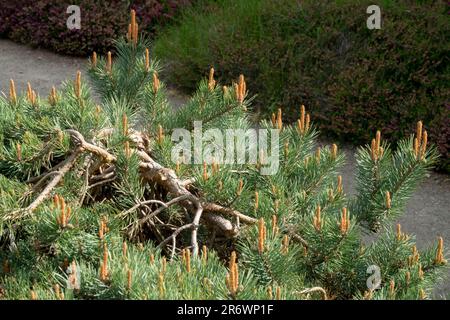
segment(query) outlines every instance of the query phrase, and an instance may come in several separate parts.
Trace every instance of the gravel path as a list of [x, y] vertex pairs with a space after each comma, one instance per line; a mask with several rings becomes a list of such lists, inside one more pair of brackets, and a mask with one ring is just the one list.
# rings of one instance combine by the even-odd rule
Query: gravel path
[[[41, 96], [47, 96], [50, 89], [53, 85], [60, 86], [65, 79], [73, 79], [77, 70], [81, 70], [85, 75], [87, 59], [61, 56], [44, 50], [39, 50], [15, 44], [8, 40], [0, 39], [0, 91], [8, 93], [9, 79], [14, 79], [19, 91], [25, 90], [28, 80]], [[404, 232], [415, 234], [419, 249], [436, 242], [437, 236], [443, 236], [447, 250], [450, 246], [450, 176], [435, 173], [431, 173], [429, 177], [425, 180], [409, 202], [405, 213], [400, 220]], [[355, 166], [354, 148], [348, 146], [343, 148], [347, 156], [347, 163], [342, 169], [342, 174], [344, 178], [344, 188], [349, 195], [354, 194], [354, 185], [353, 174]], [[434, 298], [450, 297], [450, 269], [447, 279], [436, 287]], [[171, 90], [169, 93], [171, 101], [177, 106], [181, 105], [186, 98]]]

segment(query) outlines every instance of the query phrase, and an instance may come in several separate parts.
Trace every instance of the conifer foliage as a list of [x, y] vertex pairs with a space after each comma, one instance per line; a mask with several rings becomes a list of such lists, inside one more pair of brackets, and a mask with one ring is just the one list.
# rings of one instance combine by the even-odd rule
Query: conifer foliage
[[[357, 195], [351, 198], [346, 197], [338, 171], [345, 159], [336, 146], [316, 148], [317, 133], [303, 105], [299, 111], [299, 120], [293, 125], [283, 123], [281, 108], [269, 121], [262, 121], [258, 127], [279, 130], [280, 166], [276, 175], [260, 175], [261, 153], [256, 164], [213, 164], [192, 165], [172, 161], [172, 131], [177, 128], [192, 129], [194, 121], [203, 120], [203, 129], [251, 128], [248, 114], [251, 104], [243, 75], [230, 86], [220, 86], [214, 79], [213, 69], [184, 107], [175, 110], [169, 103], [164, 83], [158, 78], [159, 66], [148, 50], [149, 43], [140, 37], [136, 19], [133, 11], [127, 35], [116, 42], [117, 56], [91, 57], [89, 76], [101, 103], [97, 105], [81, 72], [59, 92], [53, 87], [47, 100], [38, 96], [29, 84], [27, 95], [18, 95], [11, 79], [9, 97], [0, 97], [0, 193], [0, 260], [0, 298], [13, 299], [427, 299], [446, 264], [442, 238], [437, 239], [435, 247], [419, 252], [411, 235], [404, 234], [399, 224], [394, 232], [387, 226], [402, 213], [406, 202], [437, 157], [434, 148], [427, 145], [427, 134], [419, 121], [416, 134], [400, 142], [397, 150], [392, 150], [378, 131], [370, 145], [360, 148], [357, 153]], [[379, 288], [368, 286], [368, 269], [375, 265], [380, 271]], [[370, 244], [364, 244], [361, 236], [366, 232], [381, 232], [380, 238]]]

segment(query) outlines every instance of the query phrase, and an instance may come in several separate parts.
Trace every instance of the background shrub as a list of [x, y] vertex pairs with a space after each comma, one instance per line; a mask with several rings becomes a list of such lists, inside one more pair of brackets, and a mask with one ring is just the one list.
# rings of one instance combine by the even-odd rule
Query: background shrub
[[[129, 11], [130, 7], [136, 9], [141, 31], [153, 35], [159, 27], [170, 21], [181, 7], [189, 4], [191, 0], [137, 0], [133, 1], [115, 0], [22, 0], [20, 7], [15, 0], [1, 0], [0, 5], [0, 34], [18, 42], [47, 48], [62, 53], [76, 55], [86, 55], [94, 51], [102, 53], [111, 49], [113, 40], [123, 35], [123, 30], [125, 30], [128, 23]], [[65, 24], [69, 16], [66, 12], [68, 6], [74, 4], [79, 5], [81, 9], [81, 30], [69, 30]]]
[[[395, 140], [411, 132], [416, 121], [422, 119], [428, 127], [432, 142], [437, 144], [442, 156], [441, 167], [450, 170], [449, 142], [450, 138], [450, 102], [449, 35], [448, 12], [445, 1], [386, 1], [346, 0], [333, 2], [322, 0], [278, 0], [253, 0], [241, 1], [221, 0], [205, 5], [195, 6], [186, 13], [179, 24], [168, 28], [156, 43], [155, 51], [171, 68], [168, 74], [185, 88], [191, 89], [200, 77], [204, 77], [211, 66], [215, 67], [219, 76], [225, 79], [235, 78], [241, 73], [246, 75], [251, 93], [257, 92], [256, 103], [268, 114], [280, 106], [290, 111], [292, 120], [298, 115], [298, 107], [305, 103], [324, 133], [356, 143], [366, 143], [375, 130], [381, 129], [385, 138]], [[382, 8], [382, 30], [369, 30], [366, 26], [366, 7], [377, 2]]]

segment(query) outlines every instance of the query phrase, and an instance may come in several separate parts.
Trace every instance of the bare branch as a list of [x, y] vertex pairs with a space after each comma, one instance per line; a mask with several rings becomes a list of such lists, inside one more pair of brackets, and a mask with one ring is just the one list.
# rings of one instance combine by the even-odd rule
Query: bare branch
[[51, 192], [58, 184], [63, 177], [71, 168], [83, 150], [82, 148], [78, 147], [64, 162], [60, 169], [55, 173], [53, 178], [50, 182], [39, 195], [30, 205], [25, 208], [14, 211], [7, 216], [5, 220], [16, 218], [17, 214], [18, 215], [23, 217], [32, 212], [45, 200], [50, 196]]
[[324, 300], [328, 300], [327, 294], [325, 290], [321, 287], [311, 287], [313, 288], [308, 288], [298, 292], [295, 292], [300, 295], [307, 294], [314, 292], [321, 292]]
[[75, 130], [69, 129], [65, 132], [69, 133], [73, 141], [79, 146], [86, 150], [99, 156], [109, 163], [114, 162], [116, 161], [116, 157], [111, 154], [104, 149], [100, 147], [94, 145], [90, 143], [86, 142], [82, 134]]
[[203, 205], [205, 212], [209, 212], [220, 213], [225, 215], [237, 217], [239, 218], [241, 222], [244, 222], [248, 224], [254, 224], [258, 223], [258, 220], [254, 218], [245, 215], [233, 209], [224, 207], [221, 206], [213, 203], [205, 203], [201, 204]]

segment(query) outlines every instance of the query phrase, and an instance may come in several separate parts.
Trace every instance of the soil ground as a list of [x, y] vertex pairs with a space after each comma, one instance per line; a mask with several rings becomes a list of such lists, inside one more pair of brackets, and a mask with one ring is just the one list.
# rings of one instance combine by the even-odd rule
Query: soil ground
[[[87, 59], [61, 56], [45, 50], [35, 49], [25, 46], [16, 44], [8, 40], [0, 39], [0, 92], [9, 93], [9, 79], [14, 79], [17, 87], [18, 92], [26, 90], [28, 80], [41, 97], [47, 96], [52, 86], [60, 86], [64, 80], [74, 79], [77, 70], [81, 70], [82, 74], [86, 74]], [[407, 205], [405, 214], [399, 220], [405, 233], [415, 234], [419, 249], [424, 248], [436, 242], [437, 236], [443, 236], [445, 243], [445, 247], [450, 249], [450, 176], [432, 172], [429, 176], [421, 185]], [[341, 146], [347, 156], [347, 162], [341, 171], [344, 182], [344, 190], [350, 195], [354, 194], [355, 190], [354, 174], [355, 168], [354, 147], [348, 146]], [[450, 269], [446, 279], [436, 287], [433, 297], [439, 299], [450, 298]], [[169, 89], [169, 97], [175, 107], [180, 106], [187, 97]]]

